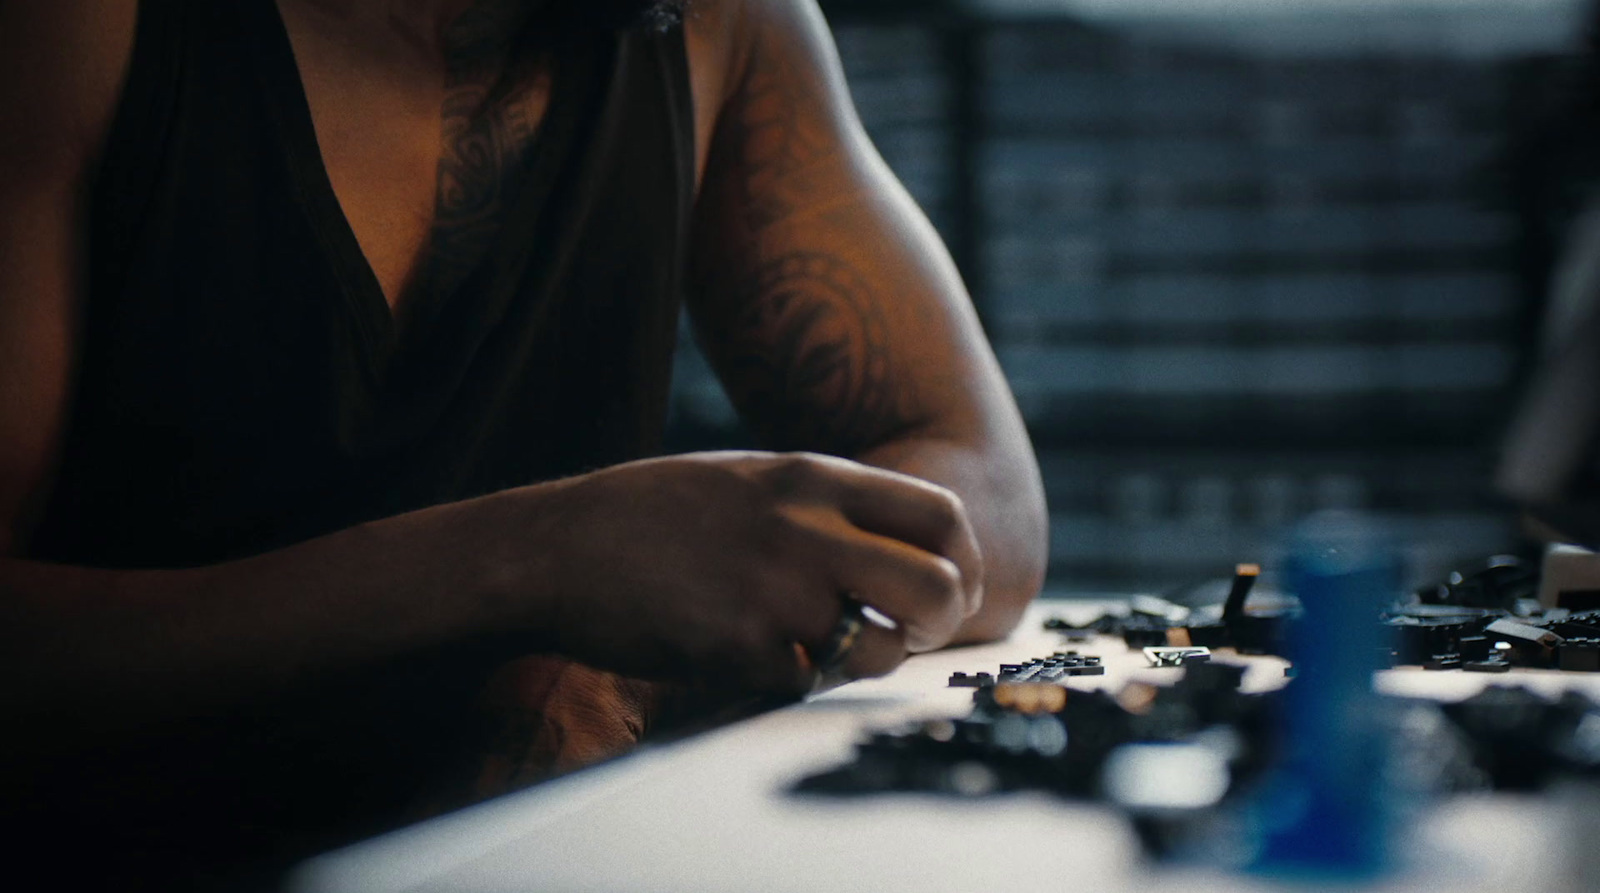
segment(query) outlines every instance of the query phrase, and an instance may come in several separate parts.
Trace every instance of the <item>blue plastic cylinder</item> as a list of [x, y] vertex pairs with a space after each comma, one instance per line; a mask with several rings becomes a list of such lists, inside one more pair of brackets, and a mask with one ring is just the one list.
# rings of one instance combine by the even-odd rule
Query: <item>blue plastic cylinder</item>
[[1284, 750], [1282, 763], [1255, 809], [1260, 839], [1255, 868], [1268, 873], [1355, 879], [1382, 875], [1392, 867], [1393, 798], [1387, 787], [1388, 750], [1380, 701], [1373, 689], [1372, 674], [1384, 665], [1382, 650], [1389, 642], [1378, 613], [1395, 599], [1400, 585], [1400, 562], [1394, 539], [1374, 521], [1345, 512], [1315, 515], [1298, 525], [1290, 542], [1282, 581], [1299, 599], [1305, 612], [1289, 633], [1290, 656], [1297, 668], [1284, 700]]

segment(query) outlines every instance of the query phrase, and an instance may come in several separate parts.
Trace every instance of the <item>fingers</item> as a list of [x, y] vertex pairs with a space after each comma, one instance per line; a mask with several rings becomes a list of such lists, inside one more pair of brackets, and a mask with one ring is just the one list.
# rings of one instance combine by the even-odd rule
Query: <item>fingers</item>
[[826, 550], [831, 582], [837, 591], [845, 592], [897, 622], [907, 647], [912, 652], [928, 651], [946, 644], [969, 614], [961, 571], [950, 560], [884, 536], [856, 530], [817, 545], [819, 552]]
[[973, 530], [959, 498], [949, 490], [915, 478], [862, 467], [863, 472], [844, 476], [848, 485], [840, 494], [840, 508], [847, 519], [862, 529], [899, 540], [950, 559], [965, 572], [978, 570], [978, 548]]
[[759, 649], [730, 656], [718, 665], [727, 667], [733, 687], [800, 697], [817, 690], [819, 684], [835, 684], [846, 680], [883, 676], [897, 668], [908, 656], [903, 630], [868, 621], [863, 623], [862, 629], [840, 663], [825, 678], [814, 657], [826, 647], [827, 642], [802, 643], [798, 641], [776, 642]]
[[845, 520], [837, 510], [815, 505], [786, 512], [782, 550], [790, 567], [804, 569], [804, 586], [780, 600], [784, 619], [800, 641], [820, 642], [836, 616], [837, 596], [848, 593], [902, 626], [908, 648], [915, 653], [944, 646], [976, 607], [961, 569], [950, 559], [890, 537], [863, 530]]
[[949, 490], [917, 478], [833, 457], [798, 453], [787, 458], [782, 470], [788, 490], [827, 494], [849, 522], [864, 531], [905, 544], [950, 561], [959, 573], [966, 617], [976, 612], [981, 604], [983, 571], [981, 553], [972, 525], [959, 498]]
[[961, 500], [950, 491], [918, 479], [832, 457], [798, 454], [774, 457], [769, 454], [721, 457], [747, 482], [758, 485], [736, 494], [731, 507], [753, 510], [748, 514], [732, 511], [718, 532], [720, 539], [748, 542], [725, 561], [715, 590], [738, 595], [702, 617], [712, 629], [702, 629], [685, 648], [694, 664], [741, 687], [796, 694], [811, 690], [817, 679], [816, 655], [827, 653], [847, 593], [891, 620], [888, 624], [866, 623], [836, 669], [847, 679], [881, 675], [898, 666], [908, 654], [945, 646], [981, 603], [982, 560], [974, 533]]
[[[780, 632], [784, 625], [748, 624], [744, 635], [729, 636], [707, 651], [701, 672], [708, 673], [714, 686], [719, 681], [730, 688], [802, 696], [815, 691], [825, 672], [832, 683], [888, 674], [909, 656], [905, 627], [897, 624], [889, 625], [865, 615], [853, 637], [841, 648], [836, 640], [840, 618], [849, 603], [844, 595], [827, 597], [833, 610], [813, 610], [810, 625], [823, 631], [801, 636]], [[821, 666], [831, 650], [841, 655], [828, 666]]]

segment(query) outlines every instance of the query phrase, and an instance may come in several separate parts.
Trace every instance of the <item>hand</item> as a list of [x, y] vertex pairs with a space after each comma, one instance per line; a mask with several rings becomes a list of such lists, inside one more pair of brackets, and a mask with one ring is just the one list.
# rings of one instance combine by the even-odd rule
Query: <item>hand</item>
[[948, 490], [911, 477], [824, 455], [749, 453], [696, 454], [628, 463], [571, 480], [553, 494], [555, 610], [548, 620], [559, 651], [597, 666], [637, 675], [723, 678], [732, 688], [803, 693], [815, 683], [814, 668], [796, 655], [796, 643], [813, 655], [824, 649], [848, 595], [894, 621], [894, 628], [868, 622], [841, 669], [850, 678], [886, 674], [908, 654], [942, 646], [981, 605], [981, 557], [961, 501]]

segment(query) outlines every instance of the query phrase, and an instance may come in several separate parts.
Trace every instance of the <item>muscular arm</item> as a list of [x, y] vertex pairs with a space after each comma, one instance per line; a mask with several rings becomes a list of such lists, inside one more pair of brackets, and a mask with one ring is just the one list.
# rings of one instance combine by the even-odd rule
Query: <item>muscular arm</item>
[[[84, 224], [81, 198], [118, 99], [133, 43], [135, 0], [58, 0], [52, 3], [0, 3], [0, 711], [17, 731], [0, 744], [0, 777], [29, 765], [13, 755], [47, 753], [73, 737], [81, 747], [102, 743], [86, 731], [124, 732], [325, 678], [328, 674], [491, 634], [516, 636], [529, 651], [549, 649], [604, 669], [641, 675], [713, 678], [756, 691], [804, 692], [814, 681], [795, 651], [825, 646], [841, 608], [836, 593], [849, 589], [889, 615], [912, 618], [900, 630], [865, 630], [842, 670], [852, 676], [887, 673], [912, 648], [945, 642], [976, 603], [954, 566], [977, 551], [966, 518], [945, 492], [915, 479], [838, 460], [796, 455], [710, 454], [643, 461], [379, 520], [270, 553], [210, 567], [132, 571], [61, 566], [26, 558], [31, 508], [46, 493], [68, 407], [79, 348], [76, 321]], [[942, 463], [940, 449], [962, 457], [970, 447], [935, 428], [901, 467]], [[872, 448], [888, 452], [919, 441], [896, 440]]]
[[949, 488], [963, 498], [984, 554], [984, 607], [963, 626], [955, 641], [985, 641], [1008, 633], [1041, 583], [1045, 557], [1045, 512], [1036, 461], [1012, 399], [953, 265], [934, 231], [870, 146], [850, 103], [827, 29], [812, 0], [745, 2], [734, 33], [729, 89], [712, 137], [696, 218], [694, 265], [698, 286], [690, 305], [702, 343], [742, 414], [773, 447], [826, 452], [914, 475]]

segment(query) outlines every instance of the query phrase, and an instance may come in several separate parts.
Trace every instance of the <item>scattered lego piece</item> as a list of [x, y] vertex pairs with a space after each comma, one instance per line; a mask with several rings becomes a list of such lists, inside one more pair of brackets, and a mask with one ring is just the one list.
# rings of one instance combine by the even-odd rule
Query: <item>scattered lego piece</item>
[[1098, 657], [1084, 658], [1081, 663], [1066, 668], [1066, 675], [1073, 676], [1105, 675], [1105, 668]]
[[1191, 612], [1188, 608], [1155, 596], [1142, 594], [1132, 596], [1129, 601], [1130, 611], [1135, 614], [1158, 618], [1173, 626], [1180, 626], [1188, 620]]
[[1283, 608], [1253, 612], [1246, 612], [1246, 601], [1260, 574], [1260, 566], [1253, 564], [1240, 564], [1236, 566], [1232, 585], [1222, 613], [1222, 623], [1227, 629], [1228, 641], [1240, 654], [1282, 654], [1286, 623], [1295, 616], [1291, 610]]
[[1210, 648], [1200, 647], [1147, 647], [1142, 651], [1152, 667], [1180, 667], [1190, 662], [1207, 661], [1211, 658]]
[[1041, 668], [1039, 664], [1031, 663], [1027, 664], [1001, 664], [996, 678], [998, 682], [1024, 682], [1036, 675]]
[[1066, 688], [1056, 685], [1036, 683], [1006, 683], [996, 685], [992, 691], [993, 700], [997, 706], [1024, 714], [1053, 713], [1059, 712], [1065, 708], [1068, 696]]
[[1486, 661], [1490, 658], [1491, 643], [1488, 637], [1480, 635], [1468, 635], [1459, 638], [1456, 650], [1464, 661]]
[[1230, 625], [1236, 620], [1244, 616], [1244, 607], [1250, 591], [1257, 581], [1260, 573], [1259, 564], [1240, 564], [1236, 566], [1231, 588], [1224, 607], [1223, 620], [1225, 624]]
[[949, 677], [948, 687], [971, 687], [976, 688], [994, 684], [994, 678], [992, 674], [981, 672], [970, 675], [964, 672], [955, 672]]
[[[1462, 654], [1462, 639], [1479, 635], [1481, 628], [1480, 619], [1462, 615], [1422, 616], [1405, 614], [1385, 618], [1383, 624], [1391, 634], [1390, 645], [1396, 653], [1395, 662], [1406, 665], [1423, 664], [1440, 654]], [[1487, 657], [1488, 639], [1483, 642], [1485, 653], [1477, 658]]]
[[1555, 622], [1550, 628], [1557, 634], [1570, 638], [1591, 638], [1600, 637], [1600, 612], [1593, 611], [1578, 613], [1569, 613]]
[[1484, 631], [1490, 637], [1507, 642], [1519, 648], [1549, 649], [1560, 645], [1564, 638], [1551, 631], [1507, 618], [1501, 618], [1488, 624]]
[[1020, 663], [1008, 663], [999, 665], [997, 674], [982, 673], [972, 676], [962, 673], [952, 674], [949, 685], [953, 687], [979, 687], [989, 684], [1014, 683], [1054, 683], [1067, 676], [1104, 675], [1106, 669], [1098, 656], [1080, 654], [1076, 651], [1058, 651], [1047, 657], [1036, 658]]
[[[1228, 647], [1231, 642], [1226, 624], [1219, 622], [1192, 624], [1186, 628], [1188, 647], [1202, 647], [1213, 648]], [[1169, 645], [1179, 645], [1169, 638]]]
[[1043, 626], [1045, 630], [1060, 633], [1070, 642], [1086, 642], [1094, 636], [1108, 631], [1115, 618], [1107, 614], [1103, 614], [1100, 618], [1085, 626], [1074, 625], [1059, 617], [1053, 617], [1045, 620]]
[[1422, 663], [1422, 669], [1435, 671], [1461, 669], [1463, 662], [1460, 654], [1451, 653], [1434, 655], [1428, 660]]
[[1560, 670], [1586, 672], [1600, 672], [1600, 638], [1571, 638], [1564, 641], [1557, 650], [1557, 665]]
[[1165, 619], [1143, 614], [1131, 614], [1120, 621], [1120, 632], [1128, 648], [1139, 648], [1151, 646], [1165, 646], [1171, 625]]

